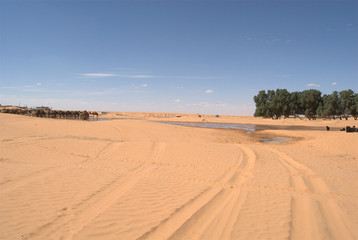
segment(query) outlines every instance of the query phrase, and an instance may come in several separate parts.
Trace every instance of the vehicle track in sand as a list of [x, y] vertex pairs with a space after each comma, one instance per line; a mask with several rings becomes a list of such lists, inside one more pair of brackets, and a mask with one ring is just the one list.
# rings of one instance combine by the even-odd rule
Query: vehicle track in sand
[[[254, 167], [256, 157], [253, 151], [249, 148], [243, 145], [238, 145], [241, 151], [240, 155], [235, 166], [222, 177], [219, 181], [223, 186], [214, 185], [187, 202], [166, 219], [137, 239], [207, 239], [207, 237], [214, 239], [228, 239], [231, 233], [232, 227], [235, 223], [237, 217], [246, 199], [247, 189], [235, 188], [234, 185], [239, 186], [244, 183], [250, 178], [253, 177], [251, 169]], [[225, 228], [219, 230], [213, 227], [218, 222], [225, 223]]]
[[[0, 145], [14, 148], [19, 144], [27, 150], [35, 147], [44, 148], [63, 162], [49, 162], [48, 166], [44, 161], [11, 180], [0, 183], [0, 192], [6, 196], [9, 192], [16, 201], [9, 201], [17, 211], [28, 210], [31, 221], [39, 221], [38, 225], [23, 235], [23, 239], [85, 239], [86, 234], [103, 234], [106, 229], [90, 232], [93, 226], [101, 228], [97, 223], [104, 223], [111, 227], [113, 235], [120, 233], [126, 225], [133, 229], [131, 239], [229, 239], [270, 239], [357, 239], [350, 223], [337, 204], [339, 198], [357, 198], [357, 196], [347, 195], [335, 192], [324, 180], [331, 179], [338, 181], [350, 181], [342, 177], [320, 175], [272, 145], [256, 144], [232, 144], [235, 153], [221, 157], [221, 148], [217, 148], [218, 159], [232, 160], [222, 164], [215, 164], [199, 157], [212, 146], [200, 148], [208, 142], [192, 146], [195, 158], [188, 154], [177, 157], [178, 152], [169, 150], [181, 149], [185, 151], [187, 146], [176, 143], [163, 142], [140, 129], [130, 130], [136, 137], [128, 138], [123, 130], [113, 126], [113, 130], [121, 136], [113, 139], [71, 136], [55, 138], [29, 137], [11, 141], [3, 140]], [[34, 206], [28, 206], [19, 200], [21, 191], [29, 183], [39, 196], [32, 202], [39, 206], [45, 203], [51, 182], [54, 178], [63, 173], [67, 175], [65, 191], [51, 194], [56, 196], [49, 204], [50, 213], [43, 219]], [[59, 147], [54, 140], [76, 139], [79, 146], [89, 144], [93, 147], [89, 153], [78, 148], [66, 149], [66, 143]], [[143, 213], [134, 209], [148, 206], [152, 211], [143, 211], [152, 219], [155, 211], [164, 212], [161, 216], [151, 221], [139, 215]], [[125, 219], [124, 208], [138, 216], [132, 222], [120, 221], [121, 214]], [[189, 189], [187, 194], [182, 198], [182, 188]], [[270, 158], [271, 164], [264, 164], [266, 158]], [[77, 192], [82, 192], [72, 199], [72, 194]], [[177, 199], [176, 205], [167, 203]], [[30, 163], [16, 163], [25, 166]], [[146, 206], [139, 200], [147, 201]], [[8, 161], [2, 164], [15, 164]], [[99, 179], [101, 182], [92, 187]], [[14, 227], [8, 224], [16, 230], [20, 225]], [[83, 175], [85, 180], [79, 181]], [[62, 199], [61, 193], [67, 197]], [[171, 193], [177, 190], [177, 195]], [[89, 184], [82, 184], [88, 180]], [[196, 162], [197, 155], [200, 161]], [[110, 219], [108, 213], [112, 214]]]
[[[321, 177], [311, 169], [303, 164], [296, 161], [292, 158], [284, 153], [270, 147], [266, 147], [266, 149], [275, 154], [280, 162], [287, 170], [290, 174], [291, 184], [296, 191], [305, 193], [307, 194], [295, 195], [291, 196], [292, 219], [290, 237], [293, 239], [320, 239], [324, 238], [331, 239], [357, 239], [353, 232], [349, 229], [353, 229], [350, 222], [332, 198], [333, 192]], [[311, 228], [302, 227], [309, 222], [311, 222]]]
[[15, 178], [10, 179], [4, 182], [0, 183], [0, 194], [4, 194], [15, 189], [16, 188], [21, 187], [47, 175], [49, 175], [53, 174], [55, 169], [58, 170], [56, 169], [58, 168], [50, 166], [52, 167], [44, 167], [43, 169], [28, 173], [29, 174], [19, 176]]
[[[43, 169], [39, 170], [23, 175], [17, 176], [0, 183], [1, 188], [0, 189], [0, 194], [3, 194], [7, 192], [31, 183], [45, 177], [49, 175], [55, 175], [62, 171], [72, 168], [78, 167], [79, 168], [87, 168], [82, 165], [76, 164], [64, 164], [58, 163], [54, 164], [50, 163], [48, 164], [43, 164]], [[82, 162], [88, 161], [90, 158], [89, 156], [78, 154], [62, 151], [55, 149], [50, 148], [45, 145], [38, 146], [38, 147], [52, 151], [66, 154], [71, 155], [77, 157], [81, 157], [86, 158]], [[37, 141], [32, 141], [29, 143], [26, 142], [26, 144], [36, 144], [34, 145], [40, 144], [47, 142], [51, 143], [51, 140], [58, 140], [54, 138], [47, 138], [45, 139], [41, 139]], [[99, 150], [96, 155], [97, 157], [112, 145], [117, 143], [116, 141], [114, 142], [110, 142], [104, 147]], [[17, 162], [17, 164], [24, 166], [31, 166], [31, 164], [27, 163], [22, 164]], [[9, 164], [12, 164], [12, 161], [8, 161]]]
[[149, 162], [155, 162], [159, 160], [165, 151], [165, 143], [154, 142], [150, 151], [146, 162], [124, 175], [119, 176], [95, 192], [86, 199], [68, 208], [62, 209], [60, 215], [51, 221], [46, 223], [31, 233], [24, 235], [22, 239], [54, 239], [52, 238], [61, 239], [72, 239], [74, 235], [95, 218], [113, 204], [139, 181], [144, 174], [153, 170], [153, 165], [146, 163]]
[[39, 137], [33, 136], [17, 138], [8, 139], [4, 139], [0, 142], [6, 147], [7, 146], [11, 147], [12, 146], [17, 146], [22, 145], [20, 146], [32, 145], [36, 145], [42, 143], [50, 143], [51, 141], [60, 140], [74, 139], [79, 140], [93, 141], [114, 142], [121, 142], [124, 140], [120, 139], [101, 138], [93, 137], [85, 137], [73, 136], [68, 135], [68, 136], [47, 137]]

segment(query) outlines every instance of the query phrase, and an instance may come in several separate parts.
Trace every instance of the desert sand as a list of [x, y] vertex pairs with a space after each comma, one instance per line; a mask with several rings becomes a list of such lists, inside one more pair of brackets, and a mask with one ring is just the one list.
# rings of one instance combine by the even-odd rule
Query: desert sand
[[264, 124], [345, 127], [347, 125], [358, 125], [358, 121], [351, 120], [313, 121], [294, 119], [273, 120], [241, 116], [224, 116], [220, 117], [155, 113], [108, 113], [99, 117], [127, 118], [110, 121], [90, 121], [47, 119], [7, 114], [0, 114], [0, 240], [31, 239], [198, 239], [358, 239], [358, 134], [335, 131], [305, 131], [271, 130], [264, 133], [291, 137], [296, 140], [286, 143], [259, 143], [255, 136], [244, 131], [196, 128], [157, 123], [148, 120], [225, 122]]

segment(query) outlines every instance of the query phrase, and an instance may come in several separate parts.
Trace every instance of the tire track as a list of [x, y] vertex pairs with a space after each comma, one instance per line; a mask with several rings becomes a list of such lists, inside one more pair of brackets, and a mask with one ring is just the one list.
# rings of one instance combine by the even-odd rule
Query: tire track
[[[269, 147], [265, 147], [271, 152], [278, 156], [278, 160], [283, 164], [291, 175], [292, 187], [296, 190], [308, 193], [303, 196], [292, 196], [291, 204], [292, 210], [292, 221], [291, 238], [296, 239], [320, 239], [324, 238], [331, 239], [358, 239], [353, 234], [351, 223], [338, 207], [336, 202], [331, 197], [333, 192], [321, 177], [308, 167], [296, 161], [287, 155], [275, 149]], [[327, 199], [323, 201], [317, 201], [314, 197], [315, 194], [326, 196]], [[310, 228], [304, 227], [311, 221]], [[309, 176], [316, 176], [314, 177], [306, 177]]]
[[59, 139], [57, 138], [48, 138], [30, 137], [25, 137], [27, 138], [16, 139], [12, 139], [12, 141], [10, 142], [3, 142], [4, 145], [8, 147], [23, 145], [31, 145], [40, 143], [49, 142], [49, 141]]
[[73, 139], [85, 141], [94, 141], [115, 142], [124, 142], [121, 140], [112, 139], [104, 138], [86, 137], [68, 136], [60, 136], [56, 137], [26, 137], [19, 139], [11, 139], [11, 141], [7, 140], [8, 141], [3, 141], [0, 143], [8, 147], [17, 146], [22, 145], [23, 146], [49, 142], [53, 141], [62, 140]]
[[114, 145], [114, 142], [109, 142], [108, 144], [101, 149], [96, 153], [96, 158], [99, 158], [100, 155], [105, 152], [108, 151], [109, 148], [113, 145]]
[[[170, 216], [155, 227], [137, 239], [206, 239], [211, 238], [215, 235], [215, 239], [229, 239], [232, 228], [241, 209], [246, 200], [247, 190], [239, 188], [234, 189], [233, 184], [237, 185], [241, 185], [253, 176], [251, 170], [255, 163], [256, 156], [250, 148], [242, 145], [238, 145], [241, 151], [241, 154], [238, 159], [237, 163], [234, 168], [224, 175], [220, 181], [223, 184], [232, 186], [226, 189], [222, 186], [212, 186], [185, 204]], [[217, 222], [225, 222], [224, 227], [221, 231], [217, 229], [209, 228]]]
[[15, 189], [26, 185], [32, 183], [32, 182], [44, 177], [50, 174], [56, 174], [59, 172], [64, 170], [65, 169], [60, 169], [56, 167], [46, 167], [46, 168], [33, 172], [29, 174], [20, 176], [14, 179], [6, 181], [7, 182], [0, 183], [1, 188], [0, 189], [0, 193], [2, 194], [6, 193]]
[[[253, 177], [252, 170], [255, 164], [256, 156], [249, 146], [242, 145], [238, 145], [242, 153], [241, 158], [243, 161], [237, 167], [237, 169], [234, 175], [229, 181], [231, 187], [223, 190], [219, 196], [201, 209], [183, 226], [181, 230], [178, 230], [176, 234], [171, 237], [171, 239], [230, 239], [231, 233], [242, 208], [247, 199], [248, 189], [239, 187]], [[221, 230], [218, 226], [222, 226]]]
[[[82, 157], [86, 159], [79, 164], [58, 164], [47, 167], [25, 175], [19, 176], [16, 178], [0, 183], [1, 188], [0, 189], [0, 193], [3, 194], [13, 190], [17, 188], [22, 187], [33, 182], [38, 180], [48, 175], [55, 175], [63, 171], [74, 168], [87, 169], [105, 170], [107, 169], [100, 166], [96, 167], [90, 166], [88, 164], [84, 165], [82, 164], [87, 162], [92, 159], [96, 159], [88, 156], [70, 153], [65, 152], [51, 149], [47, 149], [49, 150], [70, 155], [78, 157]], [[117, 142], [110, 142], [102, 149], [96, 154], [98, 155], [105, 151], [114, 144]]]
[[[81, 202], [71, 207], [62, 210], [62, 214], [51, 221], [43, 225], [32, 233], [25, 235], [23, 239], [57, 239], [70, 240], [78, 232], [117, 201], [137, 183], [145, 173], [152, 171], [155, 168], [151, 165], [147, 165], [145, 162], [144, 164], [124, 176], [120, 176], [97, 191], [84, 201]], [[153, 143], [153, 146], [148, 156], [148, 161], [158, 161], [162, 156], [165, 150], [166, 144], [164, 143]]]

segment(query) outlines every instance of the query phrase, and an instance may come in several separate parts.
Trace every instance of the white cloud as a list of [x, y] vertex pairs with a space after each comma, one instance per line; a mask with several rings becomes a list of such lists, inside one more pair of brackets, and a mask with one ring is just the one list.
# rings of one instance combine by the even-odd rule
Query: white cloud
[[152, 75], [134, 74], [117, 74], [119, 75], [114, 75], [121, 78], [149, 78], [168, 79], [186, 79], [203, 80], [207, 80], [218, 79], [218, 77], [199, 76], [188, 76], [182, 75], [184, 76], [176, 75]]
[[178, 103], [182, 101], [179, 99], [177, 99], [173, 102]]
[[319, 84], [311, 83], [310, 83], [306, 85], [309, 87], [317, 87], [317, 88], [321, 86]]
[[214, 92], [215, 91], [209, 89], [205, 91], [205, 93], [210, 94]]
[[172, 75], [174, 76], [161, 76], [157, 78], [166, 78], [181, 79], [185, 79], [202, 80], [209, 80], [218, 79], [218, 77], [200, 76], [176, 76]]
[[156, 76], [148, 75], [119, 75], [119, 77], [126, 78], [153, 78]]
[[270, 39], [266, 41], [269, 45], [271, 45], [281, 42], [281, 40], [282, 39], [278, 38], [271, 37]]
[[337, 85], [337, 82], [333, 82], [332, 84], [333, 86]]
[[152, 78], [155, 76], [147, 75], [132, 75], [129, 77], [134, 78]]
[[112, 77], [129, 78], [153, 78], [156, 76], [148, 75], [141, 75], [135, 74], [127, 75], [123, 75], [108, 73], [82, 73], [84, 74], [79, 74], [81, 78], [97, 78]]
[[100, 73], [87, 73], [83, 74], [79, 74], [81, 75], [79, 76], [92, 78], [105, 77], [112, 77], [117, 76], [116, 74]]
[[191, 103], [185, 105], [189, 107], [194, 107], [192, 106], [199, 107], [197, 106], [202, 107], [207, 107], [211, 105], [207, 102], [201, 102], [199, 103]]
[[140, 85], [143, 87], [148, 87], [148, 84], [144, 84]]
[[41, 83], [36, 83], [37, 86], [41, 86], [43, 84]]
[[354, 27], [355, 26], [351, 23], [347, 24], [346, 25], [346, 31], [350, 32], [355, 30]]
[[228, 105], [225, 103], [216, 103], [215, 106], [218, 107], [225, 107]]

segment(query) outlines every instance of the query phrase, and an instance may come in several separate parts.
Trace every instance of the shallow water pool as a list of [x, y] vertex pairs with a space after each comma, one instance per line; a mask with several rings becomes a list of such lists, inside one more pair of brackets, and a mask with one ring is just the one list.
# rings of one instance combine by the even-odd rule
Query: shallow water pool
[[180, 122], [160, 121], [156, 121], [160, 123], [176, 125], [193, 127], [210, 128], [223, 129], [244, 130], [248, 134], [256, 134], [260, 142], [265, 143], [282, 143], [289, 142], [294, 140], [293, 138], [285, 137], [281, 137], [269, 135], [265, 134], [257, 133], [257, 131], [266, 130], [294, 130], [319, 131], [323, 131], [326, 129], [322, 127], [317, 127], [295, 126], [288, 126], [266, 125], [244, 124], [222, 123], [218, 123], [196, 122]]

